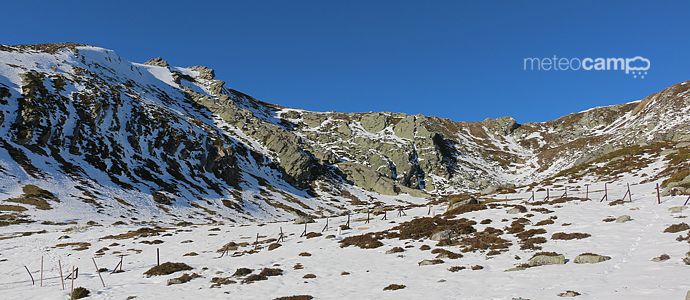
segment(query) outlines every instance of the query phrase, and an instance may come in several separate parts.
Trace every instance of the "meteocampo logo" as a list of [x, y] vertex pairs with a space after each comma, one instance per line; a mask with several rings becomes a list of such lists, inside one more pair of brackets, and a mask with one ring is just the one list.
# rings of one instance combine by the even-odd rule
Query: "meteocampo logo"
[[611, 57], [606, 58], [600, 57], [595, 58], [589, 57], [576, 57], [568, 58], [555, 56], [551, 57], [531, 57], [523, 59], [523, 70], [526, 71], [622, 71], [633, 76], [633, 78], [637, 78], [644, 79], [651, 67], [651, 63], [649, 59], [641, 56], [636, 56], [631, 58]]

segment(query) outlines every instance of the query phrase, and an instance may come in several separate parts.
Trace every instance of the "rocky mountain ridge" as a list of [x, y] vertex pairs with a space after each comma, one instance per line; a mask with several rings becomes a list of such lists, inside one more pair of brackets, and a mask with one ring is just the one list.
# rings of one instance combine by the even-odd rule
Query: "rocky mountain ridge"
[[[159, 57], [142, 64], [129, 62], [110, 50], [78, 44], [0, 46], [0, 199], [24, 199], [13, 214], [16, 218], [28, 208], [33, 214], [41, 214], [25, 187], [33, 187], [56, 196], [47, 201], [50, 208], [68, 215], [84, 210], [109, 215], [131, 214], [142, 218], [163, 215], [179, 219], [220, 217], [232, 221], [283, 219], [305, 214], [320, 215], [341, 214], [359, 207], [409, 202], [411, 198], [427, 198], [460, 193], [493, 193], [507, 189], [535, 186], [544, 181], [565, 181], [592, 168], [627, 168], [622, 172], [589, 173], [605, 180], [659, 163], [649, 176], [650, 180], [663, 180], [667, 192], [690, 193], [690, 174], [685, 173], [690, 160], [686, 152], [690, 138], [689, 84], [685, 81], [636, 102], [592, 109], [541, 123], [520, 124], [511, 118], [488, 119], [482, 122], [456, 122], [442, 118], [396, 113], [358, 113], [314, 112], [269, 104], [227, 87], [210, 68], [199, 66], [183, 68], [172, 66]], [[640, 165], [615, 163], [628, 160], [645, 161]]]

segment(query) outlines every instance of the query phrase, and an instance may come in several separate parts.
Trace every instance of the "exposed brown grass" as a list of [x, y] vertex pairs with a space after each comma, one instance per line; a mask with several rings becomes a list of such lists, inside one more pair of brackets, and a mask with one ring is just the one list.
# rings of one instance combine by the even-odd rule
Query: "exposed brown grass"
[[322, 236], [322, 234], [317, 232], [309, 232], [304, 236], [308, 239], [314, 238]]
[[77, 251], [81, 251], [89, 249], [91, 245], [90, 243], [86, 242], [70, 242], [68, 243], [62, 243], [55, 245], [55, 248], [59, 248], [72, 247], [72, 250]]
[[403, 289], [407, 286], [399, 284], [398, 284], [391, 284], [383, 288], [384, 291], [392, 291], [396, 290]]
[[159, 265], [160, 266], [155, 266], [143, 273], [148, 277], [155, 276], [169, 275], [176, 272], [183, 271], [191, 270], [194, 268], [184, 263], [170, 262], [166, 262]]
[[466, 269], [466, 267], [464, 266], [453, 266], [448, 269], [451, 272], [456, 272]]
[[545, 219], [540, 221], [533, 225], [536, 226], [541, 226], [553, 224], [556, 223], [553, 220], [549, 219]]
[[688, 230], [690, 229], [690, 225], [689, 225], [685, 223], [681, 223], [677, 224], [674, 224], [668, 227], [664, 230], [664, 233], [675, 233], [683, 231]]
[[251, 269], [242, 267], [237, 269], [236, 270], [232, 276], [236, 277], [240, 277], [248, 275], [252, 273], [254, 271]]
[[342, 247], [355, 246], [364, 249], [370, 249], [377, 248], [383, 246], [383, 243], [378, 240], [382, 238], [377, 235], [373, 233], [368, 233], [366, 234], [352, 236], [345, 238], [340, 241]]
[[103, 239], [126, 239], [144, 237], [157, 236], [161, 233], [167, 231], [162, 228], [152, 228], [144, 227], [133, 231], [129, 231], [125, 233], [121, 234], [114, 235], [110, 235], [100, 238]]
[[83, 287], [77, 287], [76, 289], [75, 287], [70, 296], [71, 299], [79, 299], [88, 297], [90, 295], [90, 291], [87, 289]]
[[456, 259], [462, 258], [463, 256], [462, 254], [453, 252], [445, 249], [440, 248], [436, 248], [431, 251], [432, 254], [437, 254], [436, 258]]
[[28, 209], [22, 206], [12, 205], [0, 205], [0, 211], [7, 211], [18, 212], [22, 212], [27, 210]]
[[274, 276], [279, 276], [283, 275], [283, 270], [278, 268], [263, 268], [259, 274], [261, 276], [271, 277]]
[[274, 300], [312, 300], [314, 297], [310, 295], [294, 295], [292, 296], [288, 296], [275, 298]]
[[565, 240], [582, 239], [587, 238], [591, 236], [591, 234], [585, 233], [571, 233], [557, 232], [559, 233], [554, 233], [551, 237], [551, 239], [556, 240]]
[[[399, 232], [398, 238], [403, 239], [412, 239], [429, 238], [435, 233], [443, 231], [451, 231], [454, 235], [467, 234], [477, 231], [472, 227], [477, 222], [463, 218], [455, 220], [456, 219], [446, 219], [439, 217], [421, 217], [401, 224], [391, 229]], [[389, 235], [390, 238], [395, 237], [394, 235]]]
[[462, 252], [469, 252], [493, 250], [502, 251], [506, 251], [512, 243], [508, 240], [504, 239], [499, 236], [502, 232], [489, 227], [483, 231], [474, 233], [459, 240], [459, 243], [462, 247]]

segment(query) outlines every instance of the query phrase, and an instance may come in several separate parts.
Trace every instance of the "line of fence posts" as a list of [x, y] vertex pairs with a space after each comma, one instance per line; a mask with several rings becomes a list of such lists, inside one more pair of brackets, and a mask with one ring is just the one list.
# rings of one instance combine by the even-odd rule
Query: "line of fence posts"
[[[67, 277], [71, 282], [71, 289], [70, 298], [71, 300], [74, 289], [74, 281], [77, 276], [78, 269], [72, 266], [72, 271]], [[62, 270], [61, 260], [58, 260], [58, 265], [60, 276], [62, 289], [65, 289], [64, 277]], [[43, 287], [43, 279], [44, 257], [41, 255], [40, 272], [40, 286]], [[629, 182], [627, 185], [627, 189], [622, 199], [623, 201], [627, 197], [632, 203], [632, 195]], [[106, 286], [103, 279], [94, 257], [92, 259], [97, 273], [103, 286]], [[604, 195], [599, 202], [608, 201], [608, 183], [604, 183]], [[111, 273], [117, 272], [119, 267], [119, 272], [122, 272], [123, 258], [121, 254], [120, 260]], [[156, 247], [156, 265], [160, 267], [160, 249]], [[661, 200], [659, 184], [656, 184], [657, 203], [660, 204]], [[29, 275], [33, 285], [35, 285], [35, 281], [28, 267], [24, 265], [25, 269]], [[285, 241], [285, 236], [281, 226], [278, 241]], [[589, 199], [589, 188], [590, 184], [585, 184], [585, 199]], [[307, 222], [305, 222], [303, 231], [300, 237], [306, 236], [307, 232]], [[327, 231], [329, 224], [329, 218], [326, 218], [326, 223], [321, 232]], [[370, 209], [367, 207], [367, 216], [365, 224], [370, 222]], [[550, 200], [550, 189], [547, 187], [545, 201]], [[402, 208], [398, 208], [398, 217], [406, 215]], [[527, 201], [535, 200], [535, 191], [531, 190], [532, 195]], [[350, 228], [350, 213], [347, 216], [346, 226]], [[564, 193], [561, 197], [567, 197], [569, 188], [565, 187]], [[255, 247], [258, 246], [259, 238], [259, 233], [256, 234]], [[384, 210], [382, 220], [387, 220], [387, 211]], [[682, 205], [687, 206], [690, 201], [690, 195]], [[427, 215], [431, 214], [431, 205], [428, 205]], [[221, 257], [225, 254], [224, 252]]]

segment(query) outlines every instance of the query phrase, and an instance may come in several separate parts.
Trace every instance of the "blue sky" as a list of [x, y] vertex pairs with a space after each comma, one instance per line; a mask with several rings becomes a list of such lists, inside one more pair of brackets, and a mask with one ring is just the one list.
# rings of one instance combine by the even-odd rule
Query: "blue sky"
[[[320, 111], [391, 111], [447, 117], [459, 121], [478, 121], [488, 117], [513, 116], [520, 122], [542, 121], [587, 108], [636, 100], [676, 83], [690, 79], [690, 41], [688, 37], [690, 2], [686, 1], [605, 1], [381, 1], [22, 1], [3, 1], [1, 44], [14, 44], [71, 41], [91, 44], [115, 50], [123, 57], [140, 62], [159, 55], [175, 66], [206, 65], [215, 69], [217, 77], [226, 81], [228, 86], [245, 92], [262, 100], [287, 106]], [[643, 80], [618, 71], [523, 71], [523, 58], [528, 57], [626, 57], [643, 56], [651, 60], [651, 69]]]

